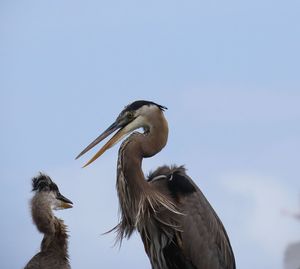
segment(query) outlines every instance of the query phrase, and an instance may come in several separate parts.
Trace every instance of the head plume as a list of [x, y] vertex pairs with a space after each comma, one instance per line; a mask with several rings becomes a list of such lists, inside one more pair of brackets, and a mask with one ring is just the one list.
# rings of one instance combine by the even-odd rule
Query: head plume
[[40, 172], [38, 176], [37, 176], [32, 179], [32, 191], [57, 191], [58, 189], [57, 185], [53, 182], [49, 176]]
[[128, 105], [124, 108], [123, 112], [130, 111], [134, 111], [140, 108], [145, 105], [149, 105], [147, 106], [153, 105], [157, 106], [159, 109], [163, 111], [167, 109], [167, 107], [163, 106], [151, 101], [139, 100], [137, 101], [136, 101]]

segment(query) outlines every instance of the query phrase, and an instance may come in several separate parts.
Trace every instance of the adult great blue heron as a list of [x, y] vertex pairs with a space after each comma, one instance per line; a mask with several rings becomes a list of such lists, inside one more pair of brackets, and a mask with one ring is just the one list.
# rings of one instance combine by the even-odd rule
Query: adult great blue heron
[[136, 101], [129, 105], [120, 113], [115, 122], [77, 156], [78, 158], [115, 131], [119, 130], [96, 154], [85, 166], [91, 163], [107, 150], [119, 141], [127, 134], [139, 128], [144, 128], [144, 133], [134, 132], [123, 142], [119, 150], [117, 170], [117, 189], [121, 211], [121, 221], [115, 228], [118, 233], [118, 239], [128, 238], [136, 228], [141, 235], [146, 252], [150, 260], [153, 269], [235, 269], [234, 255], [226, 232], [221, 221], [201, 191], [187, 174], [182, 166], [178, 167], [174, 166], [170, 167], [164, 166], [159, 168], [145, 179], [141, 166], [143, 158], [151, 157], [157, 153], [166, 145], [168, 134], [168, 125], [163, 113], [165, 107], [149, 101]]
[[32, 258], [25, 267], [25, 269], [70, 269], [67, 250], [68, 246], [67, 237], [66, 226], [62, 220], [54, 216], [52, 209], [63, 209], [72, 207], [72, 202], [61, 194], [56, 184], [52, 181], [50, 177], [44, 174], [41, 174], [37, 177], [33, 178], [32, 183], [33, 190], [35, 194], [31, 201], [31, 211], [33, 220], [40, 232], [45, 234], [41, 244], [41, 251]]

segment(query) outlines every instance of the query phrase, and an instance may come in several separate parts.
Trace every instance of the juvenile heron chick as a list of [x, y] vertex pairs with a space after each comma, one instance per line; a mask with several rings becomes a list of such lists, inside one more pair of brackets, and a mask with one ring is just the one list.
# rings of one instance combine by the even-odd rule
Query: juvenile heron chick
[[67, 227], [62, 220], [54, 216], [53, 210], [71, 208], [73, 203], [61, 194], [56, 184], [52, 181], [50, 177], [41, 173], [32, 179], [32, 189], [35, 193], [31, 201], [31, 212], [33, 221], [40, 232], [44, 234], [44, 237], [41, 243], [40, 252], [35, 255], [28, 263], [25, 267], [25, 269], [71, 269], [68, 257], [68, 242]]

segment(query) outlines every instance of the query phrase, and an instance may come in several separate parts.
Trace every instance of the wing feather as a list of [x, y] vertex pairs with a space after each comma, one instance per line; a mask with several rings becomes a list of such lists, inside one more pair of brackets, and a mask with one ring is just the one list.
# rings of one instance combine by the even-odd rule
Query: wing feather
[[178, 268], [184, 269], [191, 268], [200, 269], [204, 268], [215, 269], [236, 269], [233, 251], [226, 231], [221, 221], [212, 207], [206, 198], [198, 187], [186, 173], [184, 167], [170, 167], [164, 166], [149, 175], [149, 183], [153, 185], [157, 191], [161, 192], [172, 200], [183, 214], [176, 217], [181, 228], [173, 232], [173, 238], [164, 250], [165, 259], [169, 262], [169, 268], [176, 268], [173, 262], [182, 264]]

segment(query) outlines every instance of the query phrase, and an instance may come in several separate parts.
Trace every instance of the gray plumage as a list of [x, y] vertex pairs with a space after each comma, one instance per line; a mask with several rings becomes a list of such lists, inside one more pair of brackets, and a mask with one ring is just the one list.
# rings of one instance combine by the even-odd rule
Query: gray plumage
[[125, 237], [129, 238], [135, 230], [139, 232], [143, 241], [146, 252], [150, 260], [153, 269], [236, 269], [235, 260], [228, 236], [221, 221], [199, 188], [186, 173], [184, 167], [174, 167], [163, 166], [159, 168], [146, 179], [141, 168], [143, 158], [153, 157], [166, 145], [168, 136], [168, 125], [163, 113], [166, 108], [155, 103], [146, 101], [136, 101], [125, 108], [120, 114], [112, 125], [76, 157], [78, 158], [113, 132], [119, 130], [96, 154], [85, 166], [91, 163], [126, 135], [136, 129], [143, 128], [145, 133], [134, 132], [128, 138], [124, 140], [119, 150], [117, 170], [117, 191], [119, 199], [121, 217], [120, 222], [114, 229], [117, 233], [117, 239], [121, 241]]
[[33, 221], [39, 231], [45, 235], [41, 243], [40, 252], [35, 255], [28, 263], [24, 269], [70, 269], [68, 250], [68, 240], [67, 227], [62, 220], [54, 216], [53, 209], [63, 209], [72, 207], [72, 202], [62, 195], [61, 195], [57, 186], [48, 175], [41, 174], [37, 177], [33, 178], [32, 183], [33, 190], [35, 193], [31, 201], [31, 212]]

